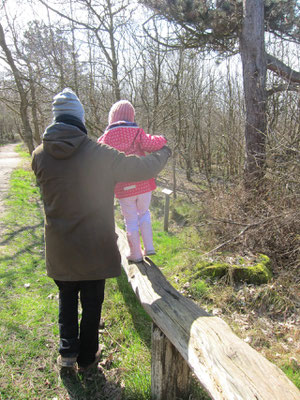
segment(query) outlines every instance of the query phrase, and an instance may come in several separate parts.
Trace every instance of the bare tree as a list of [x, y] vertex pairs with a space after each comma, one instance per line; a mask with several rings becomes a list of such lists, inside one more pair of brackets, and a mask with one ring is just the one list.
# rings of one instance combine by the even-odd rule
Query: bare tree
[[72, 13], [69, 11], [64, 12], [43, 0], [38, 0], [50, 10], [72, 23], [72, 33], [75, 28], [88, 30], [92, 33], [95, 40], [95, 45], [97, 45], [104, 56], [111, 75], [111, 84], [113, 89], [115, 101], [120, 100], [121, 96], [121, 89], [120, 84], [121, 78], [119, 77], [120, 65], [119, 53], [118, 51], [120, 43], [125, 26], [130, 23], [131, 16], [134, 11], [128, 0], [107, 0], [103, 1], [97, 0], [93, 2], [85, 0], [76, 1], [77, 9], [72, 4]]
[[299, 25], [299, 6], [296, 0], [286, 1], [282, 0], [265, 2], [261, 0], [226, 1], [222, 0], [214, 2], [204, 0], [196, 2], [174, 0], [158, 2], [154, 0], [145, 0], [140, 2], [152, 8], [160, 15], [175, 24], [174, 29], [177, 39], [177, 45], [192, 48], [200, 48], [217, 51], [222, 54], [236, 54], [240, 51], [243, 65], [244, 86], [246, 107], [245, 139], [246, 145], [245, 182], [248, 187], [255, 187], [264, 175], [265, 171], [266, 137], [266, 69], [271, 70], [288, 82], [289, 85], [299, 85], [299, 72], [294, 71], [279, 60], [265, 52], [264, 35], [265, 31], [283, 39], [296, 42], [300, 42]]
[[16, 65], [15, 61], [11, 52], [6, 42], [5, 34], [1, 22], [0, 24], [0, 46], [5, 56], [5, 60], [9, 66], [12, 72], [14, 79], [20, 98], [20, 103], [19, 110], [23, 128], [22, 133], [22, 137], [27, 146], [31, 155], [34, 149], [33, 137], [28, 112], [29, 114], [29, 105], [26, 88], [25, 89], [21, 73]]

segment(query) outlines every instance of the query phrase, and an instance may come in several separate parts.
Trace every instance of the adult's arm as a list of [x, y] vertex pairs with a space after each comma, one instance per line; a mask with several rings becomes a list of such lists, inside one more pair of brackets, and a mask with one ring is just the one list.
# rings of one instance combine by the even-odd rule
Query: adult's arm
[[143, 157], [133, 155], [127, 156], [123, 153], [109, 147], [105, 148], [110, 154], [111, 166], [115, 182], [120, 182], [137, 181], [146, 180], [151, 178], [157, 175], [164, 167], [167, 161], [171, 154], [171, 149], [167, 146], [161, 147], [161, 149]]

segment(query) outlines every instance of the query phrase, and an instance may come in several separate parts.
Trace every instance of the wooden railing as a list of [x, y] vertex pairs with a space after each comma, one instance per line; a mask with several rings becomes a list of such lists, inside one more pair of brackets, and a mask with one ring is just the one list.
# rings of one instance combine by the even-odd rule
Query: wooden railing
[[122, 256], [122, 264], [134, 292], [145, 310], [153, 320], [152, 336], [151, 397], [156, 400], [173, 400], [187, 398], [189, 393], [190, 373], [192, 372], [213, 400], [300, 400], [300, 392], [278, 367], [271, 363], [249, 345], [235, 335], [224, 321], [218, 317], [209, 314], [198, 306], [192, 301], [178, 293], [166, 279], [158, 268], [149, 260], [139, 264], [128, 263], [125, 256], [128, 246], [125, 234], [122, 230], [116, 229], [119, 236], [119, 246]]

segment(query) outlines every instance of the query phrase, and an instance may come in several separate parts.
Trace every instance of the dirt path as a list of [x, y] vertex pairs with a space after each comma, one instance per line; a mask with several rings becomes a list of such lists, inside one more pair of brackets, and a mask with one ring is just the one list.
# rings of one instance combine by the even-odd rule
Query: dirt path
[[0, 147], [0, 238], [3, 227], [1, 215], [3, 214], [5, 209], [4, 204], [4, 200], [8, 190], [10, 177], [13, 169], [17, 167], [20, 161], [19, 155], [15, 152], [15, 148], [18, 144], [9, 144]]

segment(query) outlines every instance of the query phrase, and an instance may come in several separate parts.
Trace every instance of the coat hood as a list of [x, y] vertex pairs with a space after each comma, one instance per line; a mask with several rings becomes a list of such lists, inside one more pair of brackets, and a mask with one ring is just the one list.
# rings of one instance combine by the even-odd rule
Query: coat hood
[[43, 138], [43, 142], [44, 150], [49, 154], [56, 159], [67, 159], [71, 157], [77, 150], [84, 140], [87, 140], [87, 135], [75, 126], [59, 122], [57, 122], [47, 128], [44, 134]]

